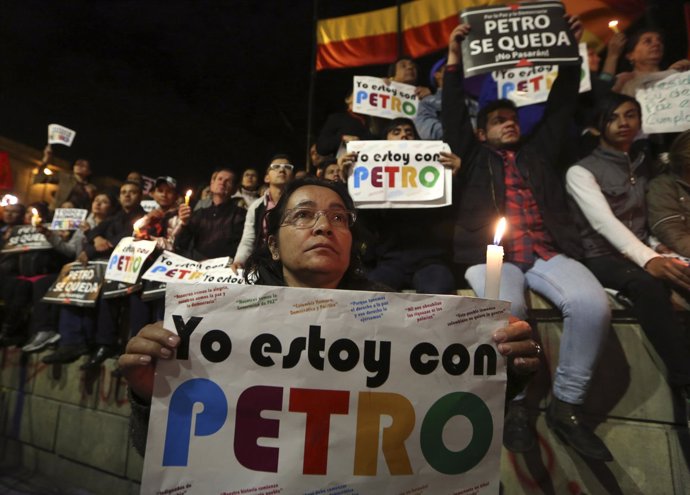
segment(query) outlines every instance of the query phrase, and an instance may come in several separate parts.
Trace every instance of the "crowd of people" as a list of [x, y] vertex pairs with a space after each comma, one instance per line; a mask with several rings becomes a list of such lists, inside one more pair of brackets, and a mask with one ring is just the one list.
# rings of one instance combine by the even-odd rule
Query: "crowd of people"
[[[5, 310], [0, 337], [1, 346], [18, 345], [27, 353], [57, 345], [55, 352], [41, 356], [45, 363], [69, 363], [86, 355], [82, 370], [98, 369], [105, 359], [122, 353], [120, 364], [144, 408], [151, 393], [152, 362], [170, 357], [177, 343], [173, 335], [154, 323], [162, 318], [162, 299], [141, 297], [145, 290], [99, 301], [95, 309], [48, 304], [41, 299], [66, 261], [106, 260], [120, 240], [127, 236], [155, 240], [158, 254], [165, 249], [197, 261], [228, 256], [234, 269], [258, 274], [259, 283], [330, 288], [413, 289], [423, 293], [452, 294], [466, 282], [479, 296], [484, 296], [486, 246], [492, 243], [497, 218], [505, 216], [510, 227], [502, 242], [505, 252], [499, 298], [511, 302], [511, 313], [521, 321], [529, 318], [524, 290], [528, 288], [548, 298], [563, 314], [564, 328], [546, 423], [568, 444], [587, 458], [608, 462], [613, 457], [603, 441], [582, 420], [581, 407], [592, 385], [592, 378], [610, 328], [611, 312], [604, 286], [628, 298], [644, 332], [668, 368], [668, 385], [686, 394], [690, 383], [690, 341], [671, 304], [671, 289], [685, 296], [690, 290], [690, 206], [690, 131], [676, 135], [648, 135], [641, 133], [643, 111], [633, 90], [645, 81], [690, 68], [690, 60], [678, 61], [662, 72], [663, 34], [651, 28], [627, 37], [622, 33], [611, 36], [603, 62], [591, 48], [592, 92], [578, 95], [580, 67], [561, 66], [546, 103], [517, 108], [512, 101], [498, 98], [495, 81], [487, 80], [479, 102], [464, 89], [460, 43], [472, 29], [463, 23], [451, 33], [447, 55], [432, 68], [429, 87], [420, 84], [417, 64], [406, 57], [391, 65], [389, 79], [414, 85], [421, 105], [416, 120], [372, 118], [352, 112], [352, 94], [345, 99], [346, 111], [329, 116], [311, 152], [312, 173], [320, 178], [296, 178], [295, 166], [286, 154], [276, 154], [269, 163], [241, 171], [223, 167], [213, 171], [206, 194], [191, 205], [183, 201], [175, 178], [158, 177], [150, 194], [158, 206], [147, 214], [142, 208], [143, 189], [140, 175], [129, 175], [116, 195], [92, 187], [88, 160], [76, 160], [72, 174], [62, 178], [52, 207], [89, 209], [88, 217], [74, 233], [45, 229], [50, 214], [46, 204], [5, 206], [1, 230], [6, 240], [14, 226], [31, 222], [30, 208], [38, 208], [45, 223], [39, 227], [54, 249], [2, 255], [0, 263]], [[373, 209], [356, 212], [344, 185], [358, 155], [346, 152], [347, 142], [374, 139], [390, 140], [443, 139], [452, 151], [441, 154], [440, 163], [453, 171], [453, 205], [437, 209]], [[508, 404], [503, 445], [516, 453], [536, 449], [536, 436], [523, 391]], [[322, 236], [337, 247], [341, 257], [314, 268], [289, 246], [304, 241], [281, 227], [298, 227], [300, 236]], [[526, 367], [540, 350], [521, 326], [508, 338], [519, 342], [512, 354]], [[577, 18], [567, 18], [572, 34], [579, 40], [583, 28]], [[297, 200], [304, 195], [315, 205], [295, 213]], [[616, 73], [616, 66], [628, 60], [631, 70]], [[143, 366], [147, 368], [143, 381], [136, 371]]]

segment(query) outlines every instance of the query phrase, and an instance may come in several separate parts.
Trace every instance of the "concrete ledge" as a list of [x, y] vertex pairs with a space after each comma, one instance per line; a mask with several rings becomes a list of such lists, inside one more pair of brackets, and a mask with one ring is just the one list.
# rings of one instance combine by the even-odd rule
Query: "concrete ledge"
[[[53, 491], [78, 488], [82, 490], [87, 490], [89, 494], [100, 495], [137, 495], [141, 492], [139, 483], [132, 480], [124, 479], [96, 469], [91, 466], [78, 463], [50, 452], [35, 448], [12, 440], [2, 439], [2, 461], [8, 465], [18, 465], [49, 477], [64, 486], [53, 487], [50, 493], [68, 493], [62, 491]], [[81, 491], [70, 491], [69, 493], [81, 493]]]
[[95, 413], [87, 409], [62, 403], [60, 410], [59, 424], [56, 434], [55, 453], [75, 461], [86, 464], [107, 472], [124, 477], [126, 473], [128, 442], [128, 420], [120, 416], [104, 413]]
[[541, 414], [536, 423], [540, 448], [530, 453], [517, 455], [503, 450], [501, 475], [506, 495], [517, 494], [582, 494], [669, 495], [686, 493], [690, 482], [690, 475], [681, 455], [681, 442], [688, 442], [687, 428], [617, 420], [609, 420], [596, 424], [596, 432], [605, 442], [612, 452], [614, 460], [608, 463], [587, 460], [565, 445], [551, 432]]
[[[558, 358], [562, 325], [561, 313], [538, 295], [530, 293], [529, 298], [532, 313], [545, 350], [545, 365], [530, 384], [528, 400], [540, 437], [540, 450], [522, 456], [503, 452], [502, 476], [506, 494], [568, 493], [679, 494], [689, 485], [690, 436], [681, 403], [666, 384], [664, 368], [628, 309], [612, 299], [614, 322], [585, 407], [586, 418], [611, 449], [615, 459], [613, 463], [594, 463], [584, 460], [554, 437], [543, 422], [543, 411], [550, 399], [551, 380]], [[0, 457], [18, 462], [23, 466], [79, 486], [94, 493], [138, 493], [144, 460], [130, 446], [128, 440], [129, 406], [124, 381], [112, 373], [116, 361], [109, 360], [97, 371], [88, 374], [78, 369], [80, 361], [59, 367], [40, 364], [40, 355], [24, 356], [15, 348], [0, 350]], [[460, 291], [461, 295], [472, 296], [472, 291]]]

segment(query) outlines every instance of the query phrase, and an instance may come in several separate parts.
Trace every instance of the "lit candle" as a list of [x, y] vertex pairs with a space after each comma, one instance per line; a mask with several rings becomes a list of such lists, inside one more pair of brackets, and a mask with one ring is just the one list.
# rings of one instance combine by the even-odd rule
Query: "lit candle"
[[504, 252], [503, 248], [500, 244], [502, 236], [506, 227], [506, 222], [505, 218], [501, 218], [496, 228], [493, 245], [487, 245], [486, 262], [486, 273], [484, 297], [488, 299], [498, 299], [500, 290], [501, 272], [503, 260]]
[[189, 206], [190, 199], [192, 194], [192, 190], [190, 189], [189, 191], [188, 189], [185, 195], [185, 205]]
[[133, 228], [134, 228], [134, 232], [137, 237], [141, 235], [141, 228], [144, 224], [146, 220], [146, 217], [142, 217], [134, 223]]
[[613, 20], [608, 23], [609, 30], [610, 28], [614, 33], [618, 33], [620, 32], [618, 27], [619, 21], [617, 20]]
[[41, 217], [40, 217], [36, 208], [32, 208], [31, 226], [36, 227], [40, 225], [42, 221]]

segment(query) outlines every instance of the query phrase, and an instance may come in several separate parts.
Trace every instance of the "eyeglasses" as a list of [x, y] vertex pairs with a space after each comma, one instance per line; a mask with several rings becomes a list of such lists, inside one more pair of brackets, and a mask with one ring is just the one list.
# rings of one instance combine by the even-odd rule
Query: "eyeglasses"
[[296, 208], [285, 211], [281, 225], [282, 226], [290, 225], [300, 229], [313, 227], [321, 216], [326, 216], [331, 226], [338, 229], [346, 229], [351, 227], [354, 223], [356, 219], [356, 212], [342, 209], [318, 210], [311, 208]]
[[270, 170], [281, 170], [283, 169], [288, 171], [292, 171], [294, 168], [293, 164], [272, 163], [268, 166]]

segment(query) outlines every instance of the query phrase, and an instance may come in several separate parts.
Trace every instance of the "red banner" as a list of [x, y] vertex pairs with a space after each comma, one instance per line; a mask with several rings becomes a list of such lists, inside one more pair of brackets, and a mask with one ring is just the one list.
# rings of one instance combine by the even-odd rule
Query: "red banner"
[[[317, 23], [317, 48], [316, 69], [320, 70], [390, 63], [398, 58], [397, 47], [398, 14], [396, 6], [364, 13], [322, 20]], [[404, 54], [416, 58], [446, 48], [451, 31], [459, 22], [458, 14], [462, 9], [484, 5], [500, 5], [514, 2], [514, 0], [417, 0], [400, 6], [400, 15], [402, 27], [403, 46]], [[645, 0], [564, 0], [567, 13], [580, 16], [585, 26], [584, 42], [602, 44], [607, 42], [612, 33], [608, 28], [608, 21], [618, 19], [620, 30], [625, 30], [635, 19], [644, 13]]]

